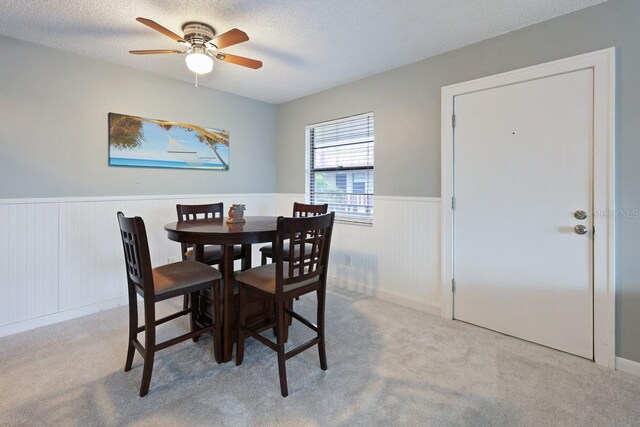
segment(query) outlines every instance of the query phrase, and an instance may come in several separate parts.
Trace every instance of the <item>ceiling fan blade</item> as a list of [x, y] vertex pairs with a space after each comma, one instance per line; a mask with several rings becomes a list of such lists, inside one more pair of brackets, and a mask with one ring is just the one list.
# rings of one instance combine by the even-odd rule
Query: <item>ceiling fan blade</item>
[[262, 61], [260, 61], [244, 57], [218, 52], [215, 55], [216, 58], [223, 61], [250, 68], [254, 69], [258, 69], [262, 67]]
[[135, 19], [141, 23], [167, 36], [176, 41], [182, 43], [187, 42], [181, 37], [166, 28], [155, 22], [149, 19], [139, 17]]
[[240, 30], [235, 28], [231, 30], [217, 36], [210, 41], [219, 49], [227, 47], [244, 42], [249, 40], [247, 34]]
[[176, 53], [180, 54], [185, 53], [184, 51], [174, 50], [132, 50], [128, 52], [136, 55], [158, 54], [167, 54]]

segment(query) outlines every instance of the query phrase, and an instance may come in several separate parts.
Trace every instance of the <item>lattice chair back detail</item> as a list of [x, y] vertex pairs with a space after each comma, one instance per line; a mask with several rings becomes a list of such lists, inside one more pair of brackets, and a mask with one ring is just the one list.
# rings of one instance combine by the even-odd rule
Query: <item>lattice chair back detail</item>
[[[293, 218], [307, 217], [311, 217], [328, 213], [328, 204], [307, 204], [294, 202], [293, 207]], [[261, 256], [261, 264], [263, 265], [267, 264], [267, 259], [274, 259], [273, 254], [274, 250], [272, 245], [266, 245], [260, 248]], [[289, 259], [288, 256], [289, 252], [288, 247], [288, 242], [285, 241], [285, 253], [284, 257], [285, 261]]]
[[218, 203], [197, 205], [185, 205], [177, 204], [176, 206], [178, 221], [194, 220], [201, 218], [205, 219], [222, 217], [224, 207], [222, 202]]
[[145, 277], [151, 277], [151, 264], [145, 226], [143, 221], [140, 217], [128, 218], [124, 217], [123, 213], [118, 213], [118, 218], [120, 226], [128, 280], [131, 285], [138, 285], [140, 291], [153, 294], [153, 289], [145, 289]]
[[[276, 252], [276, 257], [275, 261], [278, 267], [285, 260], [289, 260], [287, 266], [288, 270], [286, 275], [282, 276], [276, 266], [276, 277], [286, 277], [282, 282], [282, 286], [297, 282], [313, 279], [321, 275], [325, 271], [326, 261], [323, 257], [325, 253], [327, 228], [315, 228], [309, 229], [311, 221], [301, 220], [305, 218], [314, 218], [306, 215], [298, 217], [299, 221], [291, 222], [284, 218], [279, 218], [279, 228], [282, 232], [276, 242], [276, 247], [282, 244], [282, 249]], [[277, 259], [277, 254], [283, 254], [283, 259]], [[283, 244], [288, 238], [288, 245]]]

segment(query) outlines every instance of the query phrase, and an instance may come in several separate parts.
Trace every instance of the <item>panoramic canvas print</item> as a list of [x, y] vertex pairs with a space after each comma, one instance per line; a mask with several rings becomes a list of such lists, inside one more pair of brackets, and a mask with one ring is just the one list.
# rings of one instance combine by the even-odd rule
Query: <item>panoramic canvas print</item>
[[184, 123], [138, 117], [113, 113], [109, 113], [109, 165], [118, 166], [203, 169], [229, 170], [229, 134], [226, 130], [205, 127]]

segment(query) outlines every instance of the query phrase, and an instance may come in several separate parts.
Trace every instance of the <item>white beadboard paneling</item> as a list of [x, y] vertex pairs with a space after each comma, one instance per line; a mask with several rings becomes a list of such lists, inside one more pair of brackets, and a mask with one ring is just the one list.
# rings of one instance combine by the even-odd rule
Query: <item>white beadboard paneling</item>
[[50, 314], [0, 326], [0, 337], [2, 337], [18, 333], [72, 319], [92, 314], [96, 312], [114, 308], [119, 306], [126, 305], [128, 301], [127, 297], [121, 297], [110, 300], [102, 301], [97, 303], [63, 311], [60, 311]]
[[[421, 198], [376, 196], [374, 200], [374, 217], [372, 226], [335, 222], [332, 241], [329, 274], [334, 285], [347, 288], [422, 310], [435, 313], [439, 312], [441, 306], [440, 265], [440, 209], [441, 203], [439, 198]], [[303, 194], [279, 194], [277, 205], [277, 214], [290, 215], [293, 202], [305, 200]], [[350, 257], [352, 265], [347, 265]]]
[[[9, 325], [0, 329], [0, 336], [89, 313], [124, 302], [127, 290], [121, 242], [118, 229], [116, 213], [120, 210], [128, 216], [140, 216], [145, 220], [153, 265], [167, 264], [169, 257], [180, 257], [180, 244], [168, 240], [163, 225], [176, 220], [175, 204], [202, 204], [222, 201], [227, 209], [232, 203], [246, 203], [248, 215], [275, 215], [276, 199], [275, 194], [211, 194], [213, 195], [96, 197], [78, 198], [15, 199], [0, 200], [0, 325]], [[253, 253], [253, 265], [259, 265], [259, 252], [256, 246]]]
[[62, 311], [91, 304], [100, 301], [126, 295], [126, 282], [121, 243], [119, 239], [116, 213], [120, 206], [127, 210], [120, 202], [89, 202], [85, 203], [60, 203], [60, 310]]
[[274, 209], [269, 203], [270, 195], [216, 195], [214, 196], [189, 196], [185, 198], [132, 199], [105, 201], [71, 202], [60, 204], [61, 240], [61, 265], [60, 310], [66, 310], [126, 295], [126, 280], [121, 242], [119, 238], [116, 213], [121, 210], [126, 216], [139, 216], [144, 219], [148, 237], [151, 258], [154, 266], [165, 264], [173, 257], [180, 257], [180, 244], [169, 240], [164, 229], [165, 224], [176, 220], [175, 204], [203, 204], [223, 201], [225, 209], [233, 203], [246, 203], [249, 215], [270, 215]]
[[0, 324], [7, 324], [49, 314], [58, 311], [58, 206], [54, 204], [25, 204], [0, 205], [0, 311]]
[[[180, 256], [179, 244], [167, 239], [163, 225], [175, 220], [175, 203], [196, 204], [222, 201], [227, 208], [233, 203], [246, 203], [248, 215], [291, 215], [292, 203], [306, 200], [302, 194], [220, 194], [210, 195], [70, 198], [58, 199], [0, 200], [0, 325], [12, 324], [0, 330], [0, 335], [11, 333], [92, 312], [125, 300], [126, 282], [116, 215], [119, 209], [129, 216], [139, 215], [145, 220], [153, 265], [167, 264], [168, 258]], [[332, 283], [432, 313], [440, 307], [440, 199], [429, 198], [376, 197], [373, 226], [339, 223], [335, 225], [329, 271]], [[253, 265], [259, 265], [260, 259], [257, 244], [253, 247]], [[351, 266], [346, 265], [347, 256], [351, 256]]]

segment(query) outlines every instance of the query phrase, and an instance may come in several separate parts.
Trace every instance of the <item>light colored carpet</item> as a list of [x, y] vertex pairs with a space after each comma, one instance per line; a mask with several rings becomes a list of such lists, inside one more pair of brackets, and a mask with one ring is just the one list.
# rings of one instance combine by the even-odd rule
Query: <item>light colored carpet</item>
[[[158, 353], [148, 397], [138, 397], [141, 375], [141, 359], [137, 354], [132, 372], [123, 373], [127, 328], [127, 307], [123, 307], [0, 339], [0, 425], [74, 426], [107, 425], [151, 425], [156, 426], [199, 425], [259, 426], [384, 425], [481, 426], [485, 425], [526, 426], [555, 425], [638, 425], [640, 421], [640, 378], [596, 366], [592, 362], [463, 323], [448, 321], [389, 303], [335, 289], [328, 296], [328, 372], [321, 371], [315, 347], [288, 361], [289, 397], [280, 397], [275, 353], [251, 339], [247, 343], [244, 364], [238, 368], [232, 363], [217, 365], [212, 359], [212, 337], [203, 338], [196, 344], [189, 341]], [[296, 307], [309, 316], [315, 311], [315, 298], [306, 295]], [[300, 344], [310, 336], [299, 323], [293, 327], [291, 341]], [[184, 318], [163, 329], [169, 333], [185, 331], [189, 322]], [[173, 301], [162, 309], [179, 307], [180, 301]]]

